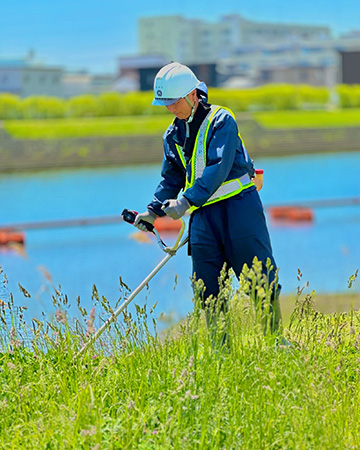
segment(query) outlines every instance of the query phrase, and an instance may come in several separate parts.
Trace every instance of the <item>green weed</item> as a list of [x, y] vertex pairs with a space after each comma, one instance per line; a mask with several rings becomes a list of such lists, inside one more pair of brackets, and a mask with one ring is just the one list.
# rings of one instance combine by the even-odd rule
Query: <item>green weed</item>
[[[278, 336], [264, 326], [268, 317], [270, 294], [275, 285], [269, 285], [255, 260], [254, 266], [243, 271], [239, 288], [235, 288], [230, 277], [222, 276], [220, 298], [227, 302], [228, 308], [220, 308], [221, 302], [215, 303], [216, 319], [207, 327], [205, 314], [201, 307], [203, 288], [201, 282], [194, 283], [194, 310], [172, 330], [162, 333], [156, 331], [155, 311], [147, 306], [136, 306], [134, 318], [129, 311], [80, 358], [76, 358], [77, 352], [99, 325], [115, 308], [93, 286], [93, 309], [88, 312], [79, 305], [80, 319], [69, 320], [67, 297], [57, 287], [52, 298], [55, 313], [51, 319], [25, 321], [26, 308], [16, 307], [12, 295], [0, 302], [0, 385], [0, 447], [6, 449], [227, 449], [349, 449], [360, 448], [359, 386], [360, 314], [352, 309], [349, 313], [321, 314], [316, 310], [313, 293], [305, 295], [302, 288], [298, 290], [296, 304], [287, 329], [280, 330], [293, 346], [282, 346]], [[130, 293], [121, 279], [121, 299]], [[22, 286], [24, 302], [29, 301]], [[150, 331], [149, 324], [153, 324], [155, 329]]]

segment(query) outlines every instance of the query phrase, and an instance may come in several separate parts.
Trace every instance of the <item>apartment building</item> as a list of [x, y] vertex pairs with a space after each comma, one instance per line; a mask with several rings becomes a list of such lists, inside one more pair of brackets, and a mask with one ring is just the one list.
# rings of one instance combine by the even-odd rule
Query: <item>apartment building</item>
[[221, 17], [218, 22], [212, 22], [195, 19], [188, 19], [178, 15], [170, 16], [157, 16], [140, 18], [138, 27], [140, 50], [140, 54], [158, 54], [163, 55], [169, 60], [175, 60], [190, 64], [194, 64], [214, 62], [219, 58], [227, 57], [233, 54], [239, 47], [268, 44], [277, 44], [283, 42], [323, 41], [331, 38], [330, 28], [325, 26], [299, 25], [272, 23], [264, 23], [247, 20], [236, 14]]

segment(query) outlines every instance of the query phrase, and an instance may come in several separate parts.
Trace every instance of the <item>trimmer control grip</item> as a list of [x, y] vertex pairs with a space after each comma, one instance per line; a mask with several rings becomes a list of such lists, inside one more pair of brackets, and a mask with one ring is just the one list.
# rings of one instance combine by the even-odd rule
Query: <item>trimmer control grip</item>
[[[138, 214], [137, 212], [132, 210], [124, 209], [122, 213], [121, 214], [124, 220], [125, 221], [131, 224], [135, 224], [134, 223]], [[139, 224], [140, 224], [144, 225], [149, 232], [153, 232], [155, 226], [150, 223], [143, 220], [140, 220]]]

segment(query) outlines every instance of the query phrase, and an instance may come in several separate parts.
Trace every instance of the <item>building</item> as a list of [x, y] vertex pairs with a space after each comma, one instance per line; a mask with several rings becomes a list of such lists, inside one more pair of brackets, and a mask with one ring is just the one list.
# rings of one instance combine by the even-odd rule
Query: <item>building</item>
[[115, 83], [115, 90], [121, 92], [136, 91], [140, 90], [144, 91], [152, 89], [154, 77], [158, 70], [169, 61], [163, 56], [155, 54], [150, 54], [144, 55], [140, 54], [140, 55], [118, 57], [118, 68], [117, 79]]
[[[357, 33], [336, 40], [332, 38], [330, 27], [321, 26], [256, 22], [248, 20], [237, 14], [222, 16], [217, 22], [185, 18], [181, 15], [140, 18], [139, 29], [140, 56], [144, 58], [151, 54], [161, 55], [165, 61], [179, 61], [192, 67], [200, 65], [215, 65], [215, 74], [212, 78], [213, 86], [236, 87], [250, 87], [270, 83], [308, 84], [318, 86], [322, 85], [332, 87], [341, 80], [340, 71], [341, 59], [338, 53], [356, 42], [360, 49], [360, 38]], [[147, 71], [153, 79], [154, 73]]]
[[308, 84], [316, 86], [333, 86], [339, 82], [339, 69], [340, 61], [337, 41], [329, 40], [327, 41], [310, 41], [306, 43], [292, 42], [276, 44], [248, 45], [239, 47], [229, 57], [218, 60], [217, 70], [221, 75], [221, 84], [230, 87], [233, 83], [233, 78], [247, 80], [246, 87], [272, 83]]
[[[153, 55], [136, 55], [134, 56], [120, 57], [118, 60], [119, 65], [118, 74], [118, 78], [116, 83], [119, 88], [115, 90], [121, 90], [120, 87], [131, 87], [127, 90], [136, 90], [147, 91], [153, 89], [154, 79], [159, 69], [170, 62], [164, 57]], [[216, 64], [205, 63], [203, 64], [189, 64], [189, 66], [197, 75], [197, 76], [209, 86], [218, 86], [218, 80], [216, 68]], [[121, 91], [125, 92], [125, 88]]]
[[305, 84], [315, 86], [326, 86], [331, 87], [338, 83], [336, 83], [338, 73], [335, 67], [331, 67], [329, 68], [321, 66], [302, 66], [293, 65], [285, 67], [270, 67], [267, 69], [260, 70], [258, 76], [258, 84]]
[[360, 49], [356, 51], [341, 51], [341, 82], [344, 84], [360, 84]]
[[138, 26], [140, 53], [142, 55], [161, 55], [167, 62], [173, 60], [185, 61], [189, 62], [193, 61], [196, 56], [196, 49], [194, 43], [195, 36], [193, 28], [194, 21], [186, 19], [181, 16], [173, 15], [175, 16], [146, 17], [139, 19]]
[[30, 52], [27, 57], [15, 59], [4, 59], [0, 60], [0, 93], [9, 93], [17, 95], [21, 97], [26, 97], [36, 95], [52, 96], [61, 97], [63, 92], [62, 87], [63, 67], [47, 66], [35, 60], [33, 52]]
[[116, 74], [91, 74], [86, 71], [79, 71], [77, 72], [66, 72], [63, 76], [63, 97], [67, 98], [84, 95], [96, 95], [107, 92], [116, 91]]
[[187, 19], [180, 15], [139, 18], [139, 33], [140, 53], [144, 55], [149, 54], [157, 54], [162, 55], [169, 60], [179, 61], [190, 64], [212, 63], [221, 58], [227, 57], [233, 54], [237, 48], [245, 46], [256, 46], [265, 44], [276, 44], [290, 42], [323, 41], [331, 38], [330, 28], [324, 26], [296, 25], [273, 23], [263, 23], [247, 20], [236, 14], [221, 17], [219, 21], [214, 23], [195, 19]]
[[221, 21], [227, 24], [231, 27], [232, 33], [236, 40], [237, 44], [242, 46], [247, 45], [262, 45], [265, 43], [272, 44], [276, 44], [288, 42], [297, 42], [320, 41], [331, 39], [331, 32], [329, 27], [322, 26], [291, 24], [250, 21], [238, 15], [234, 14], [222, 17]]
[[91, 75], [86, 71], [80, 71], [76, 72], [68, 72], [64, 73], [62, 83], [63, 81], [63, 97], [68, 98], [81, 95], [89, 94], [91, 87]]

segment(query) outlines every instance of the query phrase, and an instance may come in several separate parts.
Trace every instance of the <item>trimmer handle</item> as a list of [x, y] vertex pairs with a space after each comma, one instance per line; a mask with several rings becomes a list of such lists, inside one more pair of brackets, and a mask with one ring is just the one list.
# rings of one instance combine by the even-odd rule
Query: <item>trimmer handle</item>
[[[124, 220], [125, 221], [131, 224], [135, 224], [134, 223], [138, 214], [137, 212], [132, 210], [124, 209], [121, 214]], [[145, 226], [146, 227], [147, 231], [152, 232], [154, 231], [154, 225], [153, 225], [150, 223], [143, 220], [140, 220], [139, 224], [141, 224]]]

